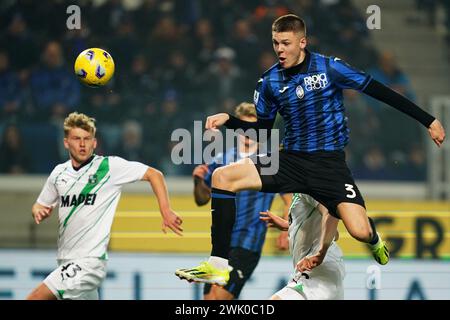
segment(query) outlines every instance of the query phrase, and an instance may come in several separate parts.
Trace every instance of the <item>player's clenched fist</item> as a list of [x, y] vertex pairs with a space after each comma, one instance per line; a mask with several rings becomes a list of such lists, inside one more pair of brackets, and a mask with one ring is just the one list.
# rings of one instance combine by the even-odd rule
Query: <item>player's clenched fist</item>
[[204, 164], [196, 166], [192, 174], [194, 176], [192, 177], [197, 177], [201, 179], [204, 179], [205, 175], [207, 174], [209, 170], [207, 165]]
[[437, 146], [440, 147], [443, 142], [444, 142], [445, 136], [445, 131], [439, 120], [435, 119], [431, 124], [428, 129], [430, 136]]
[[296, 269], [301, 272], [310, 271], [321, 264], [324, 258], [324, 256], [318, 254], [313, 256], [307, 257], [305, 257], [298, 262], [296, 266]]
[[210, 129], [216, 129], [223, 125], [225, 122], [229, 120], [229, 115], [226, 113], [220, 113], [207, 117], [207, 118], [205, 126], [205, 129], [209, 130]]

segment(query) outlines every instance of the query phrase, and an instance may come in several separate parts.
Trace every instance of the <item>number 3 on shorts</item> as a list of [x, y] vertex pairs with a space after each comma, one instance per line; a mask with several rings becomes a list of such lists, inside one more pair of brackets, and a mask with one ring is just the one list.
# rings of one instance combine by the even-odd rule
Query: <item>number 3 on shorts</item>
[[351, 184], [345, 184], [345, 188], [348, 192], [349, 190], [349, 194], [346, 195], [346, 197], [352, 199], [356, 197], [356, 193], [354, 189], [354, 186]]

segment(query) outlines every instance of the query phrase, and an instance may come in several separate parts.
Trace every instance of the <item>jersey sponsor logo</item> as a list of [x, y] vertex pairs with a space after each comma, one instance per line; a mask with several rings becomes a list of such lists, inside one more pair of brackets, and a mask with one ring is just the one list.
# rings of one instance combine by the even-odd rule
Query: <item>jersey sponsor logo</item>
[[327, 77], [326, 73], [319, 73], [321, 74], [316, 74], [311, 76], [305, 77], [304, 80], [305, 89], [308, 91], [319, 90], [325, 87], [328, 83]]
[[61, 196], [61, 207], [68, 207], [79, 206], [80, 204], [89, 205], [94, 205], [95, 203], [96, 198], [96, 194], [93, 194], [89, 193], [87, 194], [73, 195], [69, 195]]
[[259, 97], [259, 92], [255, 90], [254, 95], [254, 104], [256, 105], [258, 103]]
[[299, 99], [302, 99], [304, 96], [304, 91], [302, 86], [300, 85], [298, 86], [297, 86], [296, 90], [296, 94]]
[[98, 182], [98, 178], [96, 174], [92, 174], [94, 175], [90, 175], [88, 179], [89, 184], [96, 184]]

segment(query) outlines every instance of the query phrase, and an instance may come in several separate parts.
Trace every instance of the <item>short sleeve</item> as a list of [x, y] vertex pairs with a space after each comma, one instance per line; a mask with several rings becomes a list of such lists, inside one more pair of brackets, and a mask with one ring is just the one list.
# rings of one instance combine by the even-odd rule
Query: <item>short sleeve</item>
[[133, 182], [141, 180], [145, 174], [149, 167], [139, 162], [133, 161], [128, 161], [120, 157], [109, 157], [109, 162], [112, 182], [116, 185], [122, 185]]
[[262, 119], [267, 120], [275, 119], [278, 109], [276, 104], [274, 103], [270, 88], [269, 77], [259, 78], [254, 94], [254, 103], [256, 107], [257, 115], [258, 119]]
[[40, 194], [37, 199], [37, 203], [44, 206], [49, 207], [55, 206], [57, 204], [59, 195], [55, 185], [53, 172], [48, 178]]
[[371, 76], [362, 71], [355, 68], [351, 66], [339, 58], [335, 57], [329, 57], [330, 74], [334, 84], [340, 88], [345, 89], [354, 89], [359, 91], [363, 91], [369, 82], [371, 78]]

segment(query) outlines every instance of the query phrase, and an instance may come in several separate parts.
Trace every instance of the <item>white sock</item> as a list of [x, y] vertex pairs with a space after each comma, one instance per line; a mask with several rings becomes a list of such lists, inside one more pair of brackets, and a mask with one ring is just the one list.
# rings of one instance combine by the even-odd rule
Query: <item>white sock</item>
[[218, 269], [227, 269], [228, 267], [228, 260], [220, 257], [214, 256], [210, 256], [208, 260], [208, 264], [209, 263], [214, 267]]

